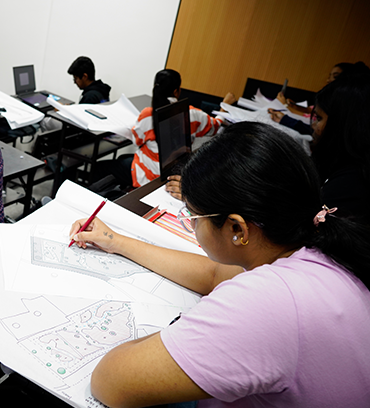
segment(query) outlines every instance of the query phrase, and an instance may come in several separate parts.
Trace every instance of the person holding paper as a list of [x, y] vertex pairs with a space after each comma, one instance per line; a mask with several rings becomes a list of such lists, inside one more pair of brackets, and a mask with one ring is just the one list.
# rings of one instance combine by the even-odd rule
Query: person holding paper
[[78, 246], [85, 248], [88, 242], [108, 252], [118, 253], [204, 296], [196, 306], [159, 333], [122, 344], [104, 356], [92, 374], [91, 391], [102, 403], [112, 407], [139, 407], [187, 401], [199, 401], [198, 407], [279, 407], [290, 408], [305, 407], [368, 408], [370, 404], [370, 296], [369, 288], [370, 238], [368, 228], [335, 216], [337, 208], [321, 205], [319, 178], [311, 159], [292, 138], [275, 128], [263, 123], [241, 122], [230, 126], [199, 149], [190, 159], [183, 170], [182, 193], [186, 205], [178, 215], [185, 228], [193, 230], [207, 257], [155, 246], [120, 235], [95, 218], [85, 232], [77, 233], [85, 220], [75, 221], [70, 232]]
[[[131, 140], [138, 148], [137, 152], [133, 155], [122, 155], [114, 161], [101, 161], [97, 163], [95, 180], [113, 174], [120, 183], [123, 188], [128, 186], [139, 187], [160, 176], [158, 148], [153, 122], [153, 110], [169, 104], [178, 101], [181, 91], [181, 76], [177, 71], [170, 69], [165, 69], [158, 72], [155, 76], [152, 99], [152, 107], [148, 107], [142, 110], [132, 130]], [[196, 137], [209, 136], [216, 134], [222, 124], [224, 119], [220, 116], [213, 118], [201, 110], [191, 106], [189, 107], [190, 123], [190, 128], [192, 139]], [[224, 98], [224, 102], [231, 104], [236, 101], [235, 97], [232, 93], [228, 93]]]
[[[354, 63], [339, 63], [334, 66], [331, 71], [326, 82], [328, 84], [341, 77], [362, 74], [370, 74], [370, 69], [361, 61]], [[302, 134], [311, 134], [312, 132], [310, 126], [296, 119], [291, 117], [287, 114], [269, 108], [271, 119], [280, 124], [293, 129]], [[305, 116], [310, 116], [312, 112], [313, 107], [306, 108], [299, 106], [293, 101], [290, 99], [285, 98], [283, 94], [279, 93], [276, 98], [293, 113]]]

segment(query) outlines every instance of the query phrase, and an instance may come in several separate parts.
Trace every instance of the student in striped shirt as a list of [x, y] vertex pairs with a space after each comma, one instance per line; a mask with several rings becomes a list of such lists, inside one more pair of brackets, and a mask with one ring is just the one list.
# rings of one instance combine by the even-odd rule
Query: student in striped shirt
[[[106, 176], [112, 174], [118, 179], [123, 189], [128, 186], [139, 187], [160, 176], [159, 163], [158, 146], [154, 130], [153, 119], [153, 110], [177, 101], [180, 95], [181, 77], [177, 71], [170, 69], [165, 69], [158, 72], [155, 77], [152, 98], [152, 106], [144, 108], [140, 114], [132, 130], [131, 135], [132, 141], [138, 148], [135, 154], [125, 154], [120, 156], [114, 161], [104, 161], [98, 162], [96, 173], [101, 178]], [[190, 105], [190, 125], [192, 140], [196, 137], [211, 136], [216, 134], [223, 122], [223, 118], [219, 116], [213, 118], [203, 111]], [[228, 93], [225, 97], [223, 101], [230, 104], [234, 103], [236, 99], [232, 93]]]

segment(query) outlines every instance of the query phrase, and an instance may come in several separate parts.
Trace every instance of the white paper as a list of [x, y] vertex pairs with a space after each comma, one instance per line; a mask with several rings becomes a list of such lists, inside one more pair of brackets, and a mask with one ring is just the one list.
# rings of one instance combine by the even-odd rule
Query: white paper
[[139, 200], [144, 203], [153, 207], [159, 206], [159, 210], [165, 210], [172, 215], [177, 216], [180, 210], [185, 204], [180, 200], [176, 199], [169, 194], [166, 190], [166, 185], [163, 185], [146, 196]]
[[[123, 93], [119, 100], [112, 104], [87, 104], [63, 105], [56, 101], [50, 97], [47, 99], [48, 103], [57, 109], [60, 115], [72, 121], [81, 127], [93, 131], [107, 131], [121, 135], [131, 139], [131, 129], [134, 125], [139, 114], [139, 112]], [[106, 116], [106, 119], [100, 119], [86, 112], [86, 109], [91, 109]]]
[[[94, 299], [99, 298], [128, 300], [182, 306], [193, 306], [200, 300], [198, 295], [118, 255], [110, 254], [92, 247], [84, 250], [74, 245], [68, 248], [71, 223], [81, 216], [87, 218], [102, 201], [101, 197], [67, 180], [59, 190], [56, 199], [32, 214], [32, 218], [25, 217], [26, 222], [19, 222], [5, 227], [0, 235], [0, 243], [5, 289], [22, 292], [39, 293], [52, 295], [75, 296]], [[150, 222], [111, 202], [107, 203], [97, 216], [118, 233], [147, 242], [171, 248], [201, 254], [205, 254], [200, 248]], [[72, 209], [77, 205], [70, 202], [79, 203], [86, 208], [87, 214]], [[49, 219], [58, 214], [54, 221]], [[42, 223], [36, 222], [42, 219]], [[56, 220], [60, 223], [55, 225]]]
[[[246, 121], [254, 121], [268, 124], [279, 129], [295, 139], [304, 149], [310, 155], [310, 148], [309, 143], [312, 139], [312, 135], [303, 135], [293, 129], [282, 125], [272, 120], [267, 110], [271, 107], [276, 110], [275, 106], [283, 106], [278, 100], [273, 101], [265, 107], [251, 112], [222, 102], [221, 107], [230, 114], [233, 118], [235, 122]], [[222, 115], [224, 112], [214, 112], [214, 113]], [[288, 116], [293, 116], [290, 112]], [[301, 116], [300, 119], [304, 119]]]
[[181, 307], [165, 306], [105, 299], [89, 300], [76, 298], [60, 297], [1, 291], [0, 304], [0, 361], [6, 366], [32, 381], [74, 407], [89, 408], [105, 407], [91, 396], [90, 380], [93, 369], [104, 355], [119, 344], [157, 332], [168, 325], [180, 313], [185, 313], [190, 309]]
[[1, 116], [5, 117], [11, 129], [15, 129], [37, 123], [43, 119], [45, 115], [41, 112], [14, 98], [0, 91], [0, 107], [6, 108], [6, 112], [1, 112]]
[[[92, 371], [103, 355], [118, 344], [156, 332], [167, 326], [180, 312], [185, 313], [200, 300], [198, 295], [133, 263], [120, 268], [126, 260], [122, 257], [112, 256], [101, 251], [80, 250], [76, 245], [68, 249], [70, 224], [77, 218], [89, 216], [102, 201], [102, 197], [67, 180], [59, 189], [55, 199], [16, 224], [1, 224], [0, 243], [0, 361], [6, 366], [44, 388], [72, 406], [82, 408], [105, 408], [102, 404], [93, 398], [90, 391], [90, 379]], [[201, 249], [113, 203], [108, 201], [98, 216], [113, 228], [123, 233], [166, 247], [204, 254]]]

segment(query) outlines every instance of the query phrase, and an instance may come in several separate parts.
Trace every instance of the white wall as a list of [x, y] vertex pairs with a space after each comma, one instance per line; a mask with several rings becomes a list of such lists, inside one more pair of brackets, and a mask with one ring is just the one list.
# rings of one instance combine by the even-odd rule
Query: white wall
[[89, 56], [94, 62], [96, 70], [96, 79], [101, 79], [112, 87], [111, 100], [115, 100], [123, 93], [128, 97], [143, 94], [151, 94], [154, 76], [157, 71], [164, 68], [180, 0], [1, 0], [0, 47], [0, 91], [10, 94], [15, 94], [12, 66], [33, 64], [35, 68], [36, 84], [38, 90], [44, 89], [77, 101], [81, 92], [73, 82], [73, 77], [67, 74], [68, 67], [80, 55]]

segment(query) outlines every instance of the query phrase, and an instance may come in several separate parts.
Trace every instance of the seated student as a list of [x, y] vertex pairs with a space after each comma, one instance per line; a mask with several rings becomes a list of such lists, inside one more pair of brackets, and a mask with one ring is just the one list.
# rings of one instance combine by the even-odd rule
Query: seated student
[[370, 205], [370, 74], [341, 77], [326, 86], [317, 94], [312, 122], [314, 143], [312, 147], [312, 158], [317, 166], [323, 186], [322, 191], [324, 202], [329, 206], [334, 204], [339, 207], [338, 216], [347, 216], [356, 217], [370, 226], [370, 215], [368, 210]]
[[[370, 225], [370, 159], [370, 74], [342, 76], [324, 87], [316, 96], [315, 104], [312, 119], [313, 136], [312, 151], [312, 158], [317, 166], [321, 180], [322, 190], [322, 203], [330, 206], [338, 206], [337, 217], [348, 217], [355, 218], [360, 222]], [[170, 176], [165, 189], [176, 198], [181, 199], [181, 176]]]
[[[370, 73], [370, 69], [361, 61], [353, 64], [351, 63], [339, 63], [335, 65], [328, 76], [327, 83], [328, 84], [340, 77], [351, 75], [363, 74]], [[289, 114], [283, 114], [282, 112], [271, 109], [269, 109], [271, 119], [280, 124], [286, 126], [295, 130], [302, 134], [311, 134], [312, 131], [309, 125], [289, 116]], [[313, 107], [304, 108], [296, 105], [294, 101], [284, 98], [286, 97], [279, 92], [277, 99], [286, 106], [292, 113], [304, 115], [311, 115]]]
[[[155, 77], [152, 98], [152, 107], [148, 107], [142, 110], [132, 130], [131, 138], [133, 143], [140, 148], [134, 155], [127, 154], [119, 156], [115, 161], [101, 161], [97, 162], [95, 173], [95, 179], [105, 177], [111, 174], [119, 181], [122, 187], [132, 186], [139, 187], [160, 176], [159, 163], [158, 146], [154, 132], [153, 117], [153, 110], [177, 101], [180, 96], [181, 77], [179, 73], [171, 69], [165, 69], [158, 72]], [[191, 106], [189, 107], [190, 125], [190, 130], [192, 138], [206, 136], [211, 136], [216, 134], [223, 122], [223, 118], [219, 116], [213, 118], [201, 110]], [[224, 97], [224, 102], [231, 104], [236, 100], [233, 94], [229, 93]]]
[[109, 95], [111, 87], [100, 80], [95, 80], [95, 68], [91, 59], [87, 57], [81, 56], [76, 59], [71, 65], [68, 70], [68, 74], [73, 75], [74, 81], [79, 89], [83, 90], [79, 103], [96, 104], [109, 101]]
[[92, 374], [91, 389], [94, 396], [107, 406], [138, 407], [186, 401], [201, 400], [198, 407], [302, 407], [369, 408], [370, 401], [370, 291], [365, 285], [369, 284], [370, 236], [367, 228], [335, 216], [335, 209], [321, 208], [319, 179], [312, 161], [292, 138], [267, 124], [244, 122], [230, 126], [195, 152], [183, 170], [182, 194], [187, 207], [181, 210], [181, 218], [186, 227], [194, 230], [198, 241], [208, 257], [160, 247], [120, 235], [95, 218], [84, 233], [76, 233], [86, 220], [75, 221], [70, 232], [77, 245], [84, 248], [89, 243], [111, 253], [118, 253], [186, 287], [204, 295], [198, 304], [161, 332], [119, 345], [102, 358]]
[[[96, 104], [109, 101], [109, 95], [111, 87], [100, 80], [95, 80], [95, 68], [91, 59], [87, 57], [81, 56], [76, 59], [68, 69], [68, 73], [73, 76], [75, 84], [81, 89], [84, 90], [78, 103]], [[42, 131], [57, 130], [62, 128], [62, 124], [59, 121], [49, 117], [45, 117], [40, 124]]]

